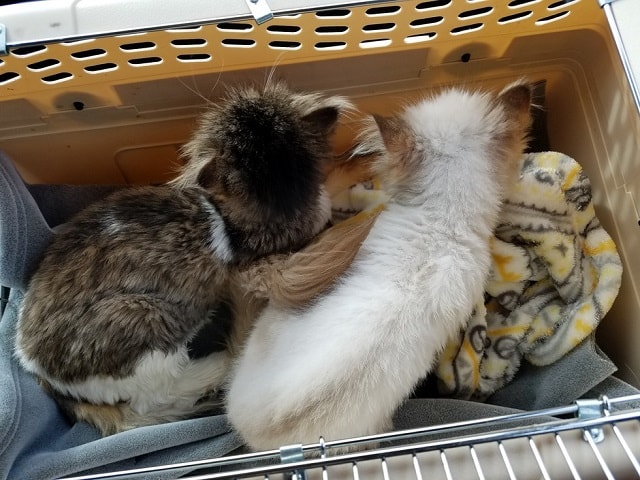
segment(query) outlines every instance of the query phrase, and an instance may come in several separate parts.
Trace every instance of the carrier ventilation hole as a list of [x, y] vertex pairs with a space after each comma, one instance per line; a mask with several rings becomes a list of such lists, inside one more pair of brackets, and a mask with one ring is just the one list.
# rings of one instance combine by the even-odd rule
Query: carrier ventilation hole
[[396, 24], [391, 22], [387, 22], [389, 23], [369, 24], [362, 27], [363, 32], [376, 32], [391, 31], [396, 28]]
[[467, 52], [461, 55], [461, 62], [466, 63], [468, 63], [471, 59], [471, 54]]
[[229, 47], [242, 48], [250, 48], [256, 46], [256, 41], [251, 39], [238, 39], [228, 38], [221, 41], [222, 45]]
[[84, 70], [88, 73], [96, 74], [97, 73], [104, 73], [115, 70], [119, 67], [117, 64], [110, 62], [98, 64], [85, 67]]
[[548, 10], [553, 10], [571, 5], [575, 3], [577, 3], [581, 0], [560, 0], [552, 3], [548, 6]]
[[142, 51], [155, 49], [157, 45], [153, 42], [147, 41], [145, 42], [138, 42], [123, 44], [119, 46], [122, 51], [129, 52]]
[[4, 60], [0, 59], [0, 66], [1, 66], [5, 63]]
[[401, 6], [383, 6], [381, 7], [373, 7], [366, 10], [365, 14], [372, 17], [377, 16], [382, 16], [395, 15], [401, 11]]
[[43, 45], [38, 45], [36, 46], [22, 47], [11, 50], [11, 54], [18, 57], [27, 57], [35, 55], [43, 52], [47, 50], [47, 47]]
[[219, 31], [228, 32], [234, 32], [243, 31], [247, 32], [253, 30], [253, 26], [251, 24], [243, 23], [219, 23], [216, 27]]
[[85, 108], [85, 104], [83, 102], [79, 101], [74, 101], [72, 104], [75, 110], [80, 111], [81, 111]]
[[493, 11], [493, 7], [487, 6], [489, 7], [484, 7], [466, 11], [460, 13], [458, 16], [459, 19], [467, 19], [487, 15]]
[[71, 53], [71, 57], [77, 60], [82, 60], [100, 57], [104, 56], [107, 52], [104, 49], [96, 48], [95, 49], [91, 49], [79, 51]]
[[344, 34], [348, 32], [349, 28], [346, 26], [320, 26], [315, 29], [315, 33], [320, 35], [339, 34]]
[[341, 50], [347, 47], [347, 43], [345, 42], [335, 41], [337, 42], [319, 42], [315, 44], [315, 49], [320, 50]]
[[410, 22], [410, 26], [416, 28], [426, 26], [430, 26], [439, 24], [444, 21], [444, 16], [435, 16], [433, 17], [429, 17], [416, 19]]
[[271, 25], [266, 28], [269, 33], [280, 34], [288, 34], [292, 35], [300, 33], [302, 29], [298, 26], [294, 25]]
[[514, 8], [537, 3], [541, 2], [541, 0], [511, 0], [513, 1], [509, 2], [508, 7]]
[[159, 64], [163, 61], [161, 57], [152, 56], [148, 57], [134, 58], [127, 61], [132, 66], [149, 66]]
[[416, 34], [405, 37], [404, 41], [409, 44], [414, 43], [418, 43], [428, 41], [433, 39], [438, 35], [434, 32], [428, 32], [426, 33]]
[[351, 11], [348, 9], [330, 9], [328, 10], [321, 10], [315, 13], [316, 18], [346, 18], [351, 15]]
[[201, 47], [207, 45], [207, 40], [200, 38], [185, 38], [181, 39], [175, 39], [170, 41], [171, 45], [177, 48], [197, 47]]
[[547, 24], [561, 19], [569, 15], [570, 11], [563, 11], [540, 19], [535, 22], [535, 24], [539, 26]]
[[387, 38], [383, 38], [379, 39], [372, 39], [361, 41], [359, 45], [361, 47], [359, 48], [368, 49], [386, 47], [392, 44], [392, 40]]
[[27, 69], [34, 71], [39, 71], [49, 69], [57, 66], [61, 64], [60, 60], [54, 59], [47, 59], [27, 65]]
[[286, 41], [273, 41], [269, 43], [269, 47], [274, 49], [295, 50], [296, 50], [300, 48], [302, 44], [300, 42]]
[[181, 54], [177, 56], [178, 61], [185, 62], [203, 62], [211, 60], [211, 55], [204, 53], [193, 53], [191, 54]]
[[73, 78], [73, 74], [72, 74], [68, 72], [60, 72], [55, 74], [43, 77], [40, 79], [45, 83], [50, 84], [54, 84], [69, 80]]
[[429, 10], [432, 9], [439, 9], [447, 7], [451, 5], [452, 0], [429, 0], [431, 1], [421, 2], [415, 7], [417, 11]]
[[470, 33], [474, 31], [480, 30], [485, 25], [482, 23], [473, 23], [475, 24], [466, 25], [453, 28], [450, 32], [453, 35], [457, 35]]
[[513, 22], [520, 20], [522, 20], [531, 16], [533, 12], [531, 11], [525, 11], [506, 16], [499, 19], [498, 22], [500, 24], [505, 24]]
[[0, 74], [0, 85], [5, 85], [20, 78], [20, 74], [19, 74], [15, 72], [7, 72]]

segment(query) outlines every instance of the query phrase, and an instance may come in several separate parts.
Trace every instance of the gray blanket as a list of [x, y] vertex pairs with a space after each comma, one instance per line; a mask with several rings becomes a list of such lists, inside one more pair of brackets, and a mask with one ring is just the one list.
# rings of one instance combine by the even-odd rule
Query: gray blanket
[[[42, 253], [54, 235], [52, 228], [88, 203], [108, 193], [113, 187], [49, 186], [26, 186], [8, 158], [0, 152], [0, 284], [11, 289], [8, 305], [0, 321], [0, 479], [23, 480], [46, 480], [83, 473], [97, 473], [223, 456], [241, 448], [241, 440], [229, 428], [224, 415], [214, 416], [137, 429], [102, 439], [93, 428], [86, 424], [70, 424], [61, 413], [54, 402], [39, 387], [32, 377], [20, 368], [12, 353], [17, 313], [24, 289]], [[605, 393], [611, 396], [638, 393], [634, 389], [610, 376], [616, 368], [595, 346], [591, 336], [585, 342], [558, 362], [546, 367], [524, 366], [511, 384], [495, 393], [485, 404], [440, 398], [408, 400], [396, 415], [396, 428], [407, 428], [513, 412], [512, 408], [529, 410], [569, 403], [580, 397]], [[169, 474], [153, 473], [149, 479], [176, 478], [174, 472]]]

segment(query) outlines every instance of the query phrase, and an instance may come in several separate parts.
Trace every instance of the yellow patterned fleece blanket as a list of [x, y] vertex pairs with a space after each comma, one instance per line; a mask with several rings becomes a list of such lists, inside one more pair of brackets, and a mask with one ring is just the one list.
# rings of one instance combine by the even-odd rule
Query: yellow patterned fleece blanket
[[[436, 370], [442, 394], [461, 398], [482, 400], [510, 381], [517, 371], [523, 359], [535, 365], [551, 364], [566, 354], [593, 332], [616, 298], [621, 283], [622, 265], [614, 243], [597, 219], [591, 200], [590, 182], [577, 162], [564, 154], [552, 152], [526, 154], [523, 159], [520, 179], [506, 199], [500, 221], [491, 244], [493, 265], [486, 287], [485, 303], [477, 307], [465, 330], [448, 342]], [[353, 186], [333, 197], [336, 212], [356, 211], [387, 200], [384, 194], [373, 181]]]

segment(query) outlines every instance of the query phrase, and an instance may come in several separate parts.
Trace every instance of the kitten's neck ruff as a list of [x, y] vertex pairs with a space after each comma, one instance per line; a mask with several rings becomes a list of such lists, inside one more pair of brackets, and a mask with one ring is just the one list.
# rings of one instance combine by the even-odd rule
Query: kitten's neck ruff
[[270, 218], [260, 213], [259, 209], [241, 209], [225, 208], [224, 202], [218, 202], [209, 195], [203, 194], [202, 199], [203, 207], [209, 216], [210, 222], [209, 246], [216, 256], [225, 264], [242, 264], [252, 261], [269, 254], [295, 250], [303, 246], [298, 239], [303, 238], [311, 238], [324, 229], [330, 219], [331, 211], [330, 201], [323, 190], [318, 198], [318, 207], [310, 212], [301, 210], [295, 214], [295, 218], [290, 217], [277, 219]]

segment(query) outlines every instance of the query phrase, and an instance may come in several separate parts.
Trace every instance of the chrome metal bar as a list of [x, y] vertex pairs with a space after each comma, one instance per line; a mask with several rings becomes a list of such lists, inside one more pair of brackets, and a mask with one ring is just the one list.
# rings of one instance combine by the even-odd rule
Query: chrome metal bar
[[574, 480], [580, 480], [581, 478], [563, 442], [561, 437], [556, 432], [555, 439], [565, 460], [566, 461], [571, 473]]
[[[503, 426], [510, 422], [519, 422], [525, 420], [532, 420], [543, 417], [557, 417], [577, 414], [579, 407], [575, 404], [567, 406], [551, 408], [529, 412], [525, 412], [484, 418], [418, 428], [360, 437], [328, 441], [324, 443], [324, 448], [328, 449], [365, 444], [383, 441], [406, 440], [420, 437], [424, 437], [430, 434], [446, 431], [448, 433], [463, 432], [472, 428], [481, 427], [489, 427], [495, 425]], [[309, 444], [302, 447], [307, 451], [311, 451], [320, 448], [320, 444]]]
[[354, 480], [358, 480], [360, 479], [358, 467], [357, 462], [353, 462], [352, 471], [353, 469], [353, 478]]
[[533, 439], [530, 437], [528, 440], [529, 445], [532, 452], [542, 475], [543, 480], [551, 480], [551, 479], [544, 463], [542, 460], [540, 453]]
[[485, 477], [478, 458], [477, 454], [473, 445], [469, 445], [470, 452], [474, 466], [478, 475], [479, 480], [485, 480]]
[[616, 424], [612, 424], [612, 429], [614, 433], [625, 453], [631, 462], [637, 474], [640, 476], [640, 465], [634, 454], [632, 452], [628, 444], [619, 428]]
[[608, 480], [616, 480], [609, 468], [601, 454], [598, 448], [595, 440], [590, 430], [585, 430], [584, 435], [593, 452], [605, 475]]
[[[374, 449], [325, 458], [313, 458], [298, 462], [237, 470], [233, 473], [221, 473], [209, 478], [234, 478], [266, 473], [276, 473], [294, 470], [298, 468], [311, 468], [367, 460], [416, 452], [423, 452], [504, 440], [512, 438], [519, 438], [577, 429], [583, 429], [618, 421], [637, 419], [640, 415], [639, 411], [627, 411], [613, 414], [604, 418], [559, 420], [545, 423], [491, 431], [483, 433], [402, 445]], [[258, 459], [262, 460], [277, 458], [278, 450], [262, 453], [236, 457], [232, 460], [228, 458], [214, 459], [196, 462], [188, 462], [177, 465], [169, 465], [111, 473], [103, 475], [94, 475], [78, 477], [70, 477], [66, 480], [89, 480], [101, 478], [117, 478], [123, 476], [169, 470], [174, 468], [231, 465], [235, 463]], [[374, 437], [379, 440], [405, 438], [395, 434], [388, 437], [380, 436]], [[306, 451], [318, 452], [319, 445], [315, 445], [315, 449], [310, 446], [302, 447]], [[349, 445], [342, 441], [330, 443], [334, 444]], [[191, 480], [198, 480], [198, 477], [191, 477]], [[411, 435], [417, 436], [414, 430]], [[569, 410], [575, 412], [575, 407]], [[445, 427], [439, 427], [438, 432]], [[430, 428], [424, 431], [431, 432]]]
[[453, 480], [453, 479], [447, 458], [444, 450], [440, 450], [440, 458], [443, 465], [444, 470], [445, 474], [447, 480]]
[[386, 458], [383, 457], [379, 460], [381, 460], [381, 465], [383, 477], [384, 480], [390, 480], [390, 478]]
[[506, 451], [502, 442], [498, 442], [498, 447], [509, 476], [510, 480], [516, 480], [516, 477], [513, 470], [512, 466], [510, 462]]
[[421, 469], [418, 459], [415, 453], [412, 456], [412, 460], [416, 476], [416, 480], [423, 480]]

